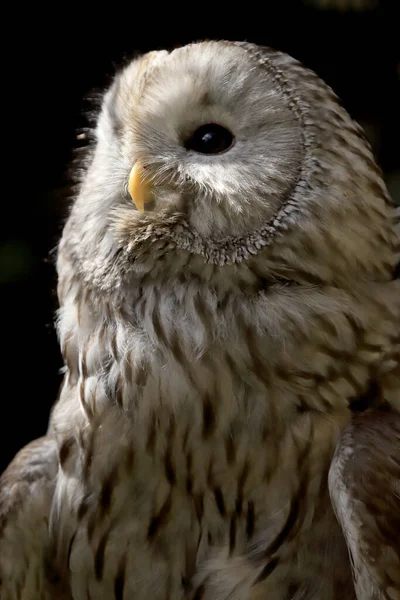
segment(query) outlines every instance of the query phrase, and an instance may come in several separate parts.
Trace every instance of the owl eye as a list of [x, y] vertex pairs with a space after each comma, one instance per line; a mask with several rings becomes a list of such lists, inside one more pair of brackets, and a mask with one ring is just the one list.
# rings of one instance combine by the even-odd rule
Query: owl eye
[[234, 144], [234, 137], [230, 131], [218, 124], [211, 123], [203, 125], [196, 130], [190, 138], [186, 142], [184, 147], [188, 150], [192, 150], [198, 153], [207, 154], [218, 154], [229, 150]]

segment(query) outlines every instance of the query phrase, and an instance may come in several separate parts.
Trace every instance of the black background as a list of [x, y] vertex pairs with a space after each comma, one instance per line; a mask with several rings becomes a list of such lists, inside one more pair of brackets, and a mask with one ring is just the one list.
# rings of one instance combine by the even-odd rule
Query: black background
[[399, 31], [396, 27], [395, 2], [375, 2], [375, 9], [351, 12], [318, 8], [325, 0], [271, 0], [258, 7], [248, 2], [223, 6], [192, 2], [179, 6], [163, 4], [161, 8], [148, 3], [141, 7], [119, 1], [75, 6], [70, 3], [29, 8], [15, 5], [13, 19], [5, 13], [2, 18], [3, 38], [6, 42], [2, 60], [3, 131], [0, 266], [2, 312], [1, 443], [0, 472], [21, 446], [45, 432], [50, 408], [56, 397], [61, 378], [58, 371], [62, 365], [53, 324], [54, 312], [57, 307], [54, 266], [47, 256], [57, 243], [68, 206], [69, 172], [73, 149], [79, 145], [75, 135], [86, 122], [81, 113], [88, 107], [83, 98], [107, 85], [117, 66], [136, 53], [165, 47], [170, 48], [192, 41], [207, 39], [247, 40], [286, 51], [312, 68], [334, 88], [351, 114], [365, 127], [393, 195], [400, 201], [400, 156], [398, 144], [400, 130], [399, 55]]

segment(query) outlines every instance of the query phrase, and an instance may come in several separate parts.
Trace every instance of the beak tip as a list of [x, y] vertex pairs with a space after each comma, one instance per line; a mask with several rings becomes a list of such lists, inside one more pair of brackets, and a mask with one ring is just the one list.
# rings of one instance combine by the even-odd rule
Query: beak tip
[[143, 214], [144, 210], [144, 204], [150, 200], [149, 195], [149, 185], [145, 178], [143, 174], [143, 169], [139, 163], [135, 163], [130, 173], [128, 185], [129, 192], [131, 196], [132, 200], [136, 207], [139, 213]]

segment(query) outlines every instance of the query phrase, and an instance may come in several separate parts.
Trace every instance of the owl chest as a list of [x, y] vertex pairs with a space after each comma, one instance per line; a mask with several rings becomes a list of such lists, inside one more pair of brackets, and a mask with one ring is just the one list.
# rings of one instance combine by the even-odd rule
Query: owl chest
[[[197, 390], [177, 387], [174, 381], [149, 374], [135, 412], [130, 412], [113, 403], [93, 428], [83, 449], [80, 492], [76, 493], [74, 480], [67, 481], [64, 502], [75, 499], [65, 514], [74, 524], [68, 561], [74, 598], [113, 598], [115, 588], [123, 584], [126, 594], [139, 598], [164, 598], [166, 587], [171, 586], [170, 598], [190, 598], [190, 590], [195, 588], [202, 572], [211, 562], [233, 565], [243, 560], [243, 579], [236, 582], [249, 588], [247, 598], [253, 598], [250, 583], [261, 569], [271, 547], [275, 556], [273, 564], [282, 558], [285, 576], [279, 569], [260, 585], [265, 593], [276, 593], [276, 599], [286, 598], [285, 577], [301, 578], [298, 572], [298, 553], [303, 552], [303, 570], [307, 578], [312, 577], [314, 565], [325, 568], [307, 548], [322, 548], [333, 543], [324, 533], [326, 526], [330, 532], [335, 526], [326, 491], [326, 475], [334, 448], [338, 429], [336, 421], [316, 420], [312, 414], [300, 413], [294, 418], [283, 419], [271, 400], [278, 400], [265, 385], [250, 391], [245, 383], [231, 381], [229, 389], [226, 384], [227, 376], [221, 369], [219, 375]], [[154, 405], [154, 393], [161, 388], [161, 397]], [[169, 395], [175, 388], [174, 402], [165, 402]], [[246, 580], [248, 567], [253, 574]], [[181, 396], [176, 392], [185, 389]]]
[[250, 413], [262, 408], [272, 387], [272, 371], [278, 352], [266, 335], [254, 335], [250, 323], [239, 327], [238, 316], [215, 310], [197, 297], [191, 299], [189, 295], [184, 302], [160, 300], [138, 303], [130, 321], [114, 320], [107, 322], [102, 314], [98, 319], [88, 318], [86, 327], [75, 327], [76, 346], [72, 376], [78, 389], [79, 401], [89, 418], [110, 404], [114, 404], [124, 410], [134, 411], [138, 418], [146, 418], [146, 414], [164, 410], [178, 411], [181, 416], [187, 411], [192, 419], [208, 419], [212, 430], [214, 424], [241, 410], [243, 418], [248, 419]]
[[[223, 570], [243, 561], [243, 571], [236, 583], [249, 588], [247, 598], [253, 598], [250, 584], [271, 553], [276, 563], [282, 559], [285, 577], [301, 578], [298, 572], [299, 553], [306, 578], [311, 577], [314, 564], [324, 565], [309, 553], [309, 547], [323, 548], [335, 542], [325, 536], [325, 526], [331, 534], [335, 527], [326, 492], [326, 474], [335, 440], [335, 427], [328, 427], [322, 436], [316, 436], [314, 425], [307, 417], [290, 427], [247, 428], [242, 421], [219, 422], [217, 417], [205, 416], [208, 409], [202, 409], [203, 418], [182, 411], [179, 416], [163, 411], [146, 420], [132, 420], [111, 413], [93, 435], [90, 449], [92, 454], [83, 474], [84, 482], [78, 502], [67, 512], [74, 525], [68, 560], [74, 598], [113, 598], [115, 587], [123, 584], [126, 593], [138, 598], [164, 598], [165, 590], [170, 586], [170, 598], [190, 598], [189, 592], [199, 585], [201, 574], [213, 562]], [[265, 593], [282, 589], [282, 596], [276, 595], [277, 600], [284, 598], [283, 574], [280, 569], [261, 585]], [[249, 570], [253, 573], [247, 581]]]
[[[80, 343], [78, 377], [70, 383], [70, 394], [86, 414], [85, 437], [79, 462], [79, 487], [75, 478], [60, 480], [61, 518], [74, 524], [70, 539], [61, 539], [61, 546], [69, 547], [68, 561], [74, 598], [114, 598], [121, 587], [138, 598], [164, 598], [166, 586], [171, 586], [169, 598], [186, 598], [198, 575], [211, 560], [244, 559], [246, 567], [256, 557], [261, 564], [271, 548], [286, 558], [286, 573], [295, 570], [298, 550], [311, 545], [326, 547], [322, 528], [333, 519], [326, 492], [326, 477], [340, 424], [346, 420], [346, 411], [341, 407], [326, 421], [320, 412], [299, 411], [297, 388], [274, 381], [273, 372], [280, 359], [280, 351], [264, 336], [256, 336], [248, 326], [240, 330], [234, 319], [228, 331], [224, 323], [201, 323], [182, 318], [180, 322], [150, 311], [142, 314], [146, 327], [134, 330], [117, 326], [97, 329]], [[278, 590], [283, 586], [279, 569], [266, 584], [265, 591]], [[311, 569], [308, 550], [304, 550], [304, 571]]]

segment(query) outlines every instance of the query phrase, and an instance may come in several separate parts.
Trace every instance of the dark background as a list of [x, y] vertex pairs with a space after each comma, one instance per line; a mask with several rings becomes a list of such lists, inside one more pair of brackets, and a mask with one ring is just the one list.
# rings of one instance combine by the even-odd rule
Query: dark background
[[[73, 156], [72, 150], [82, 144], [76, 137], [86, 122], [82, 114], [88, 107], [85, 97], [107, 85], [117, 66], [135, 53], [164, 47], [169, 48], [192, 41], [218, 38], [253, 41], [288, 52], [312, 68], [332, 86], [350, 112], [365, 128], [393, 196], [400, 202], [400, 154], [398, 148], [400, 129], [400, 59], [395, 2], [359, 0], [270, 0], [257, 8], [249, 2], [223, 7], [216, 3], [210, 6], [192, 1], [182, 8], [164, 3], [162, 8], [149, 4], [142, 8], [115, 0], [106, 4], [86, 5], [86, 12], [79, 6], [62, 2], [53, 7], [14, 8], [18, 13], [13, 24], [3, 14], [2, 25], [7, 48], [2, 58], [3, 134], [0, 265], [2, 312], [2, 353], [0, 433], [0, 472], [21, 446], [46, 432], [49, 410], [56, 397], [61, 378], [58, 371], [62, 365], [53, 324], [54, 311], [57, 307], [54, 266], [48, 255], [57, 242], [67, 210], [70, 191], [69, 167]], [[339, 4], [365, 5], [366, 9], [344, 10]]]

